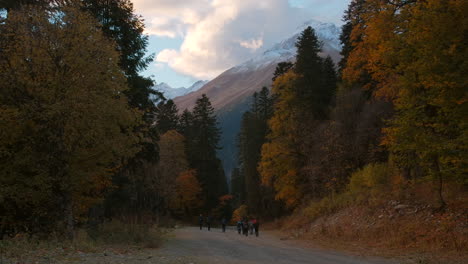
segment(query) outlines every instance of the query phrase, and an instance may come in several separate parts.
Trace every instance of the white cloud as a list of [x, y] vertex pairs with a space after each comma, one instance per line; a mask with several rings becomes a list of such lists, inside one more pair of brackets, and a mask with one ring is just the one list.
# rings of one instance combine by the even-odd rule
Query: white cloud
[[[183, 43], [178, 50], [168, 49], [161, 51], [156, 58], [156, 62], [165, 63], [174, 70], [185, 75], [200, 79], [210, 79], [215, 77], [223, 71], [250, 58], [279, 41], [291, 35], [298, 25], [312, 18], [311, 13], [304, 9], [291, 7], [287, 0], [134, 0], [135, 7], [138, 13], [142, 14], [146, 21], [147, 33], [159, 36], [172, 38], [179, 37], [183, 38]], [[325, 5], [324, 0], [307, 0]]]
[[263, 38], [261, 37], [257, 39], [253, 39], [246, 41], [239, 41], [239, 44], [243, 47], [251, 50], [254, 51], [262, 47], [263, 45]]

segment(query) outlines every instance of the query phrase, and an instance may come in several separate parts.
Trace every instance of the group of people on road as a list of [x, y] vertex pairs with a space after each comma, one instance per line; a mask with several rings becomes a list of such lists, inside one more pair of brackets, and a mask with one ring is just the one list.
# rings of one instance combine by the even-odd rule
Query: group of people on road
[[[244, 217], [238, 221], [237, 224], [237, 230], [239, 234], [244, 234], [242, 235], [248, 236], [250, 231], [250, 235], [251, 235], [255, 234], [258, 238], [259, 234], [259, 222], [257, 218], [256, 217], [252, 217], [249, 219], [248, 217]], [[209, 232], [211, 228], [211, 226], [212, 218], [208, 215], [205, 219], [202, 214], [200, 214], [199, 219], [199, 227], [201, 231], [202, 229], [205, 224], [208, 230]], [[225, 232], [226, 230], [227, 221], [226, 218], [222, 218], [221, 221], [222, 232]]]
[[[206, 221], [205, 221], [208, 231], [210, 231], [211, 225], [211, 217], [209, 215], [206, 217]], [[200, 214], [199, 219], [199, 225], [201, 231], [203, 228], [204, 222], [204, 218], [202, 214]]]
[[257, 218], [255, 217], [250, 218], [244, 217], [238, 221], [237, 224], [237, 228], [238, 234], [242, 234], [246, 236], [254, 234], [254, 232], [257, 237], [259, 236], [259, 222]]
[[[212, 222], [211, 216], [208, 215], [205, 220], [202, 214], [200, 214], [199, 219], [199, 224], [200, 230], [202, 230], [205, 222], [208, 231], [210, 231], [211, 227], [211, 220]], [[226, 218], [222, 218], [221, 222], [222, 228], [222, 232], [225, 232], [226, 228], [226, 224], [227, 224]]]

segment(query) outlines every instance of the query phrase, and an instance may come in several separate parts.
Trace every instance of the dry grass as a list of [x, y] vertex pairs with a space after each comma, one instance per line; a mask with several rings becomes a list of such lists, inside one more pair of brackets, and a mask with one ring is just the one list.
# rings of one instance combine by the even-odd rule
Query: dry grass
[[62, 239], [58, 236], [51, 234], [47, 240], [41, 239], [20, 234], [13, 238], [8, 238], [0, 241], [1, 252], [1, 256], [6, 263], [36, 263], [29, 261], [36, 260], [41, 260], [45, 263], [50, 260], [63, 258], [81, 253], [114, 252], [119, 254], [123, 254], [144, 248], [156, 248], [160, 246], [166, 231], [151, 227], [147, 225], [127, 224], [121, 222], [115, 221], [103, 225], [102, 227], [90, 234], [89, 230], [80, 229], [76, 231], [74, 240], [70, 241]]
[[464, 263], [461, 261], [468, 258], [468, 193], [461, 188], [455, 186], [446, 186], [445, 196], [448, 202], [447, 208], [443, 211], [438, 210], [438, 201], [434, 196], [433, 187], [429, 184], [416, 184], [411, 186], [405, 186], [403, 191], [399, 188], [392, 188], [368, 199], [355, 199], [348, 193], [334, 199], [330, 198], [311, 203], [308, 207], [281, 221], [282, 228], [293, 238], [303, 238], [321, 242], [327, 246], [343, 249], [355, 250], [369, 254], [399, 256], [411, 256], [415, 255], [424, 263]]

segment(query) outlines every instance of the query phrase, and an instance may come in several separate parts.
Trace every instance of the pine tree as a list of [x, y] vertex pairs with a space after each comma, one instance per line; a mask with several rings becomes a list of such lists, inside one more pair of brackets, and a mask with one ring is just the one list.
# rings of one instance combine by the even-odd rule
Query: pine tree
[[343, 19], [342, 33], [340, 35], [340, 42], [342, 46], [342, 49], [340, 53], [342, 57], [339, 63], [338, 62], [340, 76], [347, 63], [349, 55], [353, 49], [356, 44], [362, 41], [362, 34], [357, 34], [358, 30], [355, 30], [354, 36], [352, 36], [353, 29], [363, 26], [364, 22], [362, 16], [363, 11], [364, 13], [364, 5], [367, 0], [352, 0], [348, 6], [348, 8], [345, 12]]
[[333, 61], [330, 56], [327, 56], [322, 65], [322, 76], [323, 80], [322, 82], [321, 89], [322, 91], [320, 93], [321, 97], [320, 101], [322, 101], [322, 103], [328, 106], [323, 106], [325, 107], [329, 106], [332, 100], [335, 96], [336, 95], [337, 83], [338, 80], [334, 62]]
[[239, 168], [234, 168], [231, 174], [231, 181], [230, 188], [231, 186], [230, 194], [233, 195], [234, 203], [234, 207], [236, 208], [240, 206], [245, 200], [245, 189], [244, 178], [241, 174]]
[[187, 139], [187, 137], [191, 137], [191, 132], [193, 125], [193, 116], [191, 112], [186, 109], [185, 109], [181, 115], [179, 119], [179, 130]]
[[164, 101], [159, 103], [156, 108], [155, 112], [156, 122], [156, 126], [160, 134], [163, 134], [170, 130], [174, 130], [178, 129], [178, 119], [179, 121], [178, 111], [177, 107], [172, 100], [167, 100], [169, 101]]
[[221, 131], [218, 127], [218, 123], [217, 121], [215, 112], [208, 97], [204, 94], [199, 98], [197, 100], [195, 106], [192, 113], [193, 117], [193, 124], [195, 132], [194, 136], [199, 144], [205, 148], [202, 151], [202, 156], [197, 157], [203, 160], [208, 160], [216, 156], [216, 151], [219, 147], [218, 145]]
[[264, 200], [263, 189], [261, 185], [260, 177], [257, 168], [260, 157], [261, 148], [265, 140], [268, 126], [267, 123], [271, 116], [273, 111], [273, 103], [267, 88], [263, 87], [260, 93], [255, 93], [250, 111], [244, 113], [241, 124], [241, 128], [238, 137], [240, 176], [242, 178], [243, 188], [242, 192], [245, 193], [245, 200], [249, 208], [256, 213], [263, 214], [262, 201]]
[[281, 62], [277, 64], [272, 80], [274, 82], [276, 79], [277, 78], [282, 75], [289, 71], [289, 70], [293, 68], [294, 64], [290, 62]]
[[[220, 131], [214, 110], [207, 96], [204, 94], [198, 99], [191, 115], [191, 119], [190, 132], [187, 136], [187, 144], [188, 156], [191, 167], [196, 169], [198, 178], [204, 192], [206, 205], [205, 206], [206, 210], [214, 209], [218, 203], [218, 198], [228, 193], [227, 184], [222, 167], [221, 161], [217, 158], [216, 153], [220, 137]], [[181, 118], [182, 123], [185, 122], [184, 118], [189, 117], [184, 113]]]
[[[318, 54], [321, 50], [321, 45], [312, 27], [307, 27], [301, 34], [296, 43], [297, 51], [296, 62], [294, 68], [295, 73], [299, 75], [294, 92], [297, 100], [295, 102], [301, 110], [299, 113], [304, 120], [309, 119], [324, 119], [327, 117], [328, 107], [331, 99], [335, 91], [335, 86], [330, 83], [326, 84], [328, 82], [325, 80], [333, 77], [329, 76], [330, 70], [330, 65], [325, 66], [327, 70], [324, 69], [323, 60]], [[327, 76], [323, 76], [324, 71], [327, 71]], [[327, 63], [333, 63], [330, 59]]]
[[273, 108], [274, 100], [270, 94], [270, 93], [267, 87], [263, 87], [258, 95], [258, 108], [256, 112], [258, 117], [262, 121], [261, 124], [263, 126], [262, 131], [263, 137], [265, 136], [267, 127], [267, 122], [271, 117], [273, 114]]
[[306, 78], [312, 78], [317, 75], [319, 75], [316, 70], [320, 67], [321, 59], [318, 54], [321, 50], [322, 43], [318, 39], [313, 28], [309, 26], [305, 29], [298, 38], [295, 45], [297, 49], [296, 61], [294, 67], [295, 73], [302, 75]]
[[152, 60], [152, 56], [145, 57], [148, 44], [148, 36], [143, 34], [144, 28], [143, 19], [135, 13], [131, 0], [81, 0], [84, 9], [92, 14], [101, 23], [104, 34], [115, 41], [117, 44], [117, 50], [121, 53], [120, 57], [119, 64], [127, 76], [128, 83], [130, 88], [126, 93], [132, 106], [145, 110], [152, 109], [154, 105], [151, 99], [151, 95], [159, 95], [150, 88], [153, 86], [153, 81], [148, 78], [140, 76], [139, 72], [147, 68], [147, 67]]
[[311, 127], [316, 126], [318, 120], [324, 120], [328, 118], [329, 107], [336, 90], [336, 75], [333, 62], [330, 58], [324, 60], [317, 55], [321, 50], [321, 45], [313, 28], [309, 27], [302, 32], [296, 43], [297, 53], [294, 71], [290, 71], [276, 78], [272, 89], [274, 94], [274, 112], [269, 122], [268, 141], [263, 145], [261, 153], [261, 160], [258, 166], [263, 184], [273, 186], [276, 192], [276, 199], [284, 201], [288, 207], [293, 208], [307, 195], [312, 195], [306, 191], [310, 184], [310, 177], [304, 173], [304, 168], [309, 157], [305, 154], [308, 147], [304, 143], [306, 138], [311, 138]]

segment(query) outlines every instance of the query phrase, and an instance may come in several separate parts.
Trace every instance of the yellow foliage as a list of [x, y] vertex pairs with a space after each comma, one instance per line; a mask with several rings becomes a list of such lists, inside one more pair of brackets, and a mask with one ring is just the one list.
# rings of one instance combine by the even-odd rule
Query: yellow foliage
[[238, 221], [241, 221], [243, 218], [248, 216], [248, 209], [247, 205], [241, 205], [239, 208], [235, 209], [232, 216], [232, 221], [231, 219], [232, 224], [234, 224]]
[[203, 204], [203, 200], [201, 199], [202, 189], [196, 177], [196, 170], [188, 170], [181, 173], [176, 180], [176, 196], [173, 201], [172, 208], [181, 215], [189, 216], [195, 214], [200, 208]]
[[300, 164], [299, 156], [301, 155], [299, 149], [301, 137], [299, 131], [301, 122], [298, 117], [297, 104], [298, 99], [294, 89], [298, 75], [291, 71], [276, 79], [273, 88], [273, 92], [279, 97], [275, 105], [275, 113], [268, 123], [271, 131], [268, 137], [269, 142], [265, 143], [262, 147], [261, 161], [259, 163], [258, 168], [261, 178], [262, 184], [267, 185], [272, 185], [276, 191], [276, 199], [285, 201], [288, 206], [293, 207], [297, 205], [303, 195], [303, 189], [298, 171]]
[[140, 135], [134, 132], [141, 123], [142, 112], [129, 108], [124, 92], [127, 88], [127, 81], [118, 64], [119, 56], [114, 44], [103, 35], [95, 21], [87, 14], [77, 9], [68, 7], [61, 9], [60, 16], [33, 7], [22, 10], [11, 10], [0, 26], [1, 39], [0, 44], [0, 168], [0, 201], [7, 197], [11, 204], [5, 203], [1, 205], [4, 210], [23, 210], [31, 213], [30, 219], [54, 215], [54, 209], [63, 213], [61, 207], [65, 204], [73, 208], [74, 218], [87, 212], [88, 208], [100, 201], [106, 188], [111, 185], [111, 176], [120, 165], [139, 151]]
[[372, 189], [377, 189], [390, 183], [392, 178], [391, 169], [387, 163], [370, 163], [372, 164], [367, 164], [364, 168], [360, 169], [352, 174], [350, 180], [348, 187], [351, 192], [356, 193], [362, 191], [366, 191]]
[[185, 151], [185, 143], [184, 145], [185, 138], [175, 130], [171, 130], [161, 135], [160, 140], [158, 143], [159, 147], [159, 162], [156, 167], [156, 172], [153, 178], [152, 184], [154, 184], [154, 191], [163, 197], [167, 203], [166, 206], [171, 204], [176, 195], [176, 179], [181, 175], [187, 171], [189, 167]]

